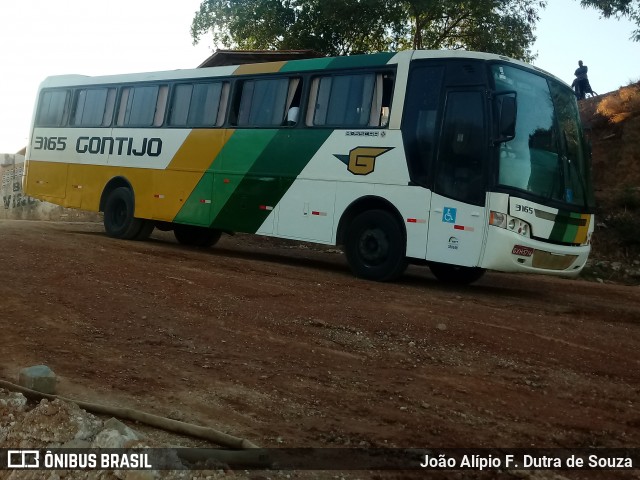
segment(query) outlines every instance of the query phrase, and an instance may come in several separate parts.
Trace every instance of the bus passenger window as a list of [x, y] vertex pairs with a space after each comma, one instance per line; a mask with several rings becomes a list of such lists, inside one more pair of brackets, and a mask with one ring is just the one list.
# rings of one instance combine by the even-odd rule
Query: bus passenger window
[[393, 77], [389, 74], [378, 74], [376, 77], [376, 84], [372, 108], [370, 117], [369, 126], [374, 127], [385, 127], [388, 125], [390, 112], [390, 107], [393, 90]]
[[306, 115], [306, 125], [313, 126], [352, 127], [384, 127], [388, 125], [393, 87], [393, 75], [386, 73], [364, 73], [348, 75], [335, 75], [315, 78], [312, 83], [309, 104], [309, 109]]
[[283, 124], [285, 126], [294, 126], [298, 123], [302, 91], [302, 84], [301, 79], [295, 78], [290, 81], [288, 96], [287, 95], [286, 114]]
[[171, 107], [169, 117], [169, 125], [183, 127], [209, 127], [218, 126], [222, 94], [224, 87], [223, 82], [214, 82], [212, 83], [180, 84], [175, 86], [171, 102]]
[[185, 127], [188, 123], [188, 116], [193, 90], [193, 84], [181, 84], [174, 87], [169, 118], [169, 126], [178, 126]]
[[116, 88], [94, 88], [92, 89], [80, 89], [75, 92], [71, 119], [70, 124], [77, 126], [97, 127], [110, 125], [115, 103]]
[[237, 126], [281, 126], [286, 117], [285, 110], [289, 88], [289, 78], [269, 78], [271, 79], [250, 80], [246, 81], [241, 84], [241, 89], [239, 105], [237, 108]]
[[159, 90], [155, 110], [154, 118], [153, 122], [153, 126], [157, 127], [163, 124], [167, 106], [169, 88], [165, 85], [159, 87]]
[[69, 90], [54, 90], [52, 91], [45, 91], [41, 94], [36, 123], [37, 126], [63, 126], [66, 122], [68, 114], [68, 104]]
[[156, 84], [150, 86], [128, 87], [123, 88], [121, 96], [117, 121], [117, 126], [126, 126], [149, 127], [153, 125], [156, 120], [156, 116], [159, 88]]
[[316, 90], [312, 96], [315, 101], [311, 107], [314, 108], [311, 124], [315, 126], [342, 126], [361, 127], [368, 126], [371, 120], [373, 97], [376, 80], [376, 74], [342, 75], [322, 77], [317, 81], [313, 81], [316, 86]]

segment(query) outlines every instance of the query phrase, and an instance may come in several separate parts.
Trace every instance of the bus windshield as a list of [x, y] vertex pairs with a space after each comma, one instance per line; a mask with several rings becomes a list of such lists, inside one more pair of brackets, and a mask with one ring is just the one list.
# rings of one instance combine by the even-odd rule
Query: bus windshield
[[515, 137], [510, 141], [500, 144], [498, 181], [500, 186], [522, 190], [533, 196], [585, 210], [593, 210], [594, 200], [590, 168], [590, 158], [581, 127], [575, 97], [569, 88], [553, 80], [507, 65], [497, 64], [491, 66], [496, 92], [517, 91], [518, 110]]

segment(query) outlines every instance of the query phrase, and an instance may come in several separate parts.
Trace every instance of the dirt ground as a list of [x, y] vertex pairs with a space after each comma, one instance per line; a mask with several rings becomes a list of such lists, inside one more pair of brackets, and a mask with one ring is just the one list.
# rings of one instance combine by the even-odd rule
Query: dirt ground
[[[46, 363], [61, 377], [58, 394], [80, 400], [132, 408], [218, 429], [266, 447], [631, 447], [640, 445], [640, 288], [550, 277], [490, 273], [471, 287], [442, 286], [424, 267], [411, 267], [401, 281], [393, 284], [372, 283], [352, 277], [340, 250], [243, 235], [224, 238], [210, 250], [195, 250], [178, 245], [170, 234], [156, 231], [148, 242], [129, 242], [107, 238], [100, 224], [34, 222], [2, 220], [0, 224], [2, 279], [0, 286], [0, 378], [15, 382], [20, 368]], [[638, 478], [635, 473], [603, 473], [587, 478]], [[586, 473], [564, 472], [565, 478], [586, 478]]]

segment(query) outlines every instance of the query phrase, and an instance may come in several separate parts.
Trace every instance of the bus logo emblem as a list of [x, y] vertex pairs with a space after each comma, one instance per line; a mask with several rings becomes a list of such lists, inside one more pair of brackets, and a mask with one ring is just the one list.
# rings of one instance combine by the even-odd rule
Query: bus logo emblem
[[378, 157], [393, 149], [395, 147], [356, 147], [349, 152], [349, 155], [342, 155], [334, 154], [334, 156], [347, 165], [348, 171], [355, 175], [367, 175], [373, 172], [375, 168], [375, 162]]

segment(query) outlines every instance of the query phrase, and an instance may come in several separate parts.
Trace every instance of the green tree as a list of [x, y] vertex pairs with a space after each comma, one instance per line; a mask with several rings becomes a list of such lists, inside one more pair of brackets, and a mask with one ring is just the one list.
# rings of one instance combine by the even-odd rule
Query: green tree
[[312, 49], [328, 55], [340, 55], [385, 50], [393, 43], [387, 21], [390, 13], [384, 7], [390, 7], [386, 1], [378, 0], [203, 0], [192, 22], [191, 34], [195, 44], [206, 34], [212, 33], [214, 44], [228, 48], [280, 50], [287, 49]]
[[458, 49], [462, 48], [501, 54], [529, 61], [535, 57], [529, 48], [535, 40], [534, 32], [535, 24], [539, 20], [538, 11], [546, 6], [546, 0], [448, 0], [444, 1], [422, 0], [401, 0], [400, 3], [403, 8], [410, 25], [412, 43], [411, 47], [417, 49]]
[[638, 25], [638, 29], [633, 32], [631, 38], [632, 40], [640, 42], [640, 0], [581, 0], [581, 5], [586, 8], [590, 7], [595, 8], [600, 11], [605, 18], [615, 17], [613, 18], [621, 18], [626, 17], [633, 21]]
[[191, 33], [195, 44], [205, 35], [212, 34], [214, 44], [228, 48], [255, 49], [312, 49], [328, 55], [339, 55], [414, 48], [419, 49], [463, 48], [507, 55], [526, 60], [535, 58], [530, 49], [535, 39], [534, 30], [538, 17], [538, 10], [546, 6], [546, 0], [203, 0], [193, 20]]

